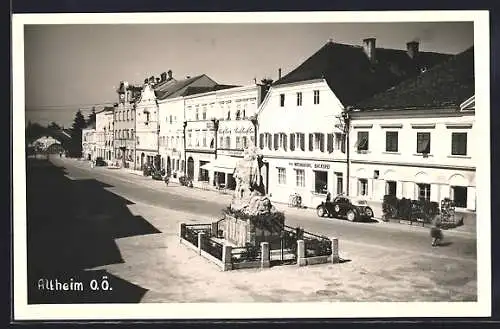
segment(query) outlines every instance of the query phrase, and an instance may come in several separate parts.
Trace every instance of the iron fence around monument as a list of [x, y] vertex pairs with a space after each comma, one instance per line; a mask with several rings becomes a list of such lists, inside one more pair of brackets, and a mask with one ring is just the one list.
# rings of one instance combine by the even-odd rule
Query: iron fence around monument
[[208, 253], [214, 257], [220, 260], [222, 260], [223, 250], [223, 245], [211, 239], [210, 238], [210, 237], [205, 235], [201, 240], [201, 250], [202, 250]]
[[232, 248], [231, 253], [231, 257], [232, 263], [240, 263], [247, 262], [260, 261], [262, 258], [262, 254], [260, 246], [246, 245], [248, 246], [242, 247], [238, 247]]
[[184, 224], [184, 229], [181, 230], [181, 237], [189, 242], [195, 246], [198, 247], [198, 233], [203, 232], [206, 234], [204, 235], [209, 235], [211, 230], [211, 225], [209, 224]]
[[306, 231], [302, 231], [302, 240], [304, 241], [305, 257], [328, 256], [332, 254], [332, 249], [331, 240], [327, 237], [311, 233]]

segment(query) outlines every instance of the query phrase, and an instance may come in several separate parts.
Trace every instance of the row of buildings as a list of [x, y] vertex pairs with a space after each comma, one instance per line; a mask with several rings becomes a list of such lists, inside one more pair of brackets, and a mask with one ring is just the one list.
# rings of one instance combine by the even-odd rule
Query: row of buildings
[[474, 47], [456, 55], [420, 51], [418, 42], [408, 42], [405, 50], [377, 48], [375, 38], [364, 39], [361, 46], [342, 44], [330, 41], [295, 69], [282, 77], [280, 69], [277, 81], [245, 86], [222, 85], [205, 75], [175, 79], [171, 71], [146, 79], [141, 87], [123, 82], [118, 90], [119, 103], [96, 114], [96, 128], [89, 131], [93, 141], [87, 149], [96, 149], [90, 156], [117, 162], [122, 166], [139, 170], [146, 164], [154, 163], [174, 177], [182, 173], [192, 178], [195, 185], [234, 187], [233, 170], [245, 147], [253, 143], [260, 148], [264, 159], [263, 177], [267, 192], [273, 201], [288, 202], [292, 193], [300, 194], [304, 205], [313, 207], [323, 200], [328, 191], [334, 195], [342, 193], [380, 202], [385, 194], [415, 199], [422, 198], [435, 201], [448, 197], [454, 199], [458, 207], [471, 210], [476, 209], [475, 171], [476, 151], [475, 132]]

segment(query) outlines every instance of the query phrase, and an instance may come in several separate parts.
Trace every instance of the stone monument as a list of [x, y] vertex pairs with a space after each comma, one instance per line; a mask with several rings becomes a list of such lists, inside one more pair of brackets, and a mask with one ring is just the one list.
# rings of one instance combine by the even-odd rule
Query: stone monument
[[279, 240], [280, 235], [284, 228], [284, 217], [283, 213], [278, 211], [271, 203], [265, 192], [261, 171], [263, 165], [262, 156], [257, 148], [252, 143], [244, 151], [244, 155], [242, 160], [238, 161], [233, 176], [236, 181], [236, 188], [230, 206], [225, 210], [224, 219], [224, 238], [230, 242], [238, 246], [252, 245], [257, 247], [262, 242], [272, 242], [272, 240]]

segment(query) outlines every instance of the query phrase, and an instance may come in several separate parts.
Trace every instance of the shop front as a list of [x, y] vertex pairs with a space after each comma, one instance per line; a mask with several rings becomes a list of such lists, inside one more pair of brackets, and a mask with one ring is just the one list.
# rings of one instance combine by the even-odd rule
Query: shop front
[[[186, 175], [192, 179], [195, 186], [206, 186], [213, 180], [212, 176], [205, 166], [214, 160], [215, 157], [213, 153], [204, 153], [192, 151], [186, 151], [187, 165], [187, 170]], [[173, 165], [176, 169], [178, 165], [180, 170], [182, 166], [180, 159], [173, 159]]]
[[326, 199], [327, 192], [330, 192], [332, 196], [342, 193], [345, 189], [343, 175], [343, 171], [345, 168], [345, 163], [341, 162], [314, 160], [280, 159], [265, 159], [269, 164], [268, 182], [269, 181], [268, 193], [274, 202], [289, 203], [291, 198], [296, 194], [300, 195], [302, 202], [302, 206], [311, 207], [315, 207]]
[[217, 160], [204, 164], [200, 169], [205, 170], [209, 173], [207, 175], [210, 179], [212, 185], [217, 188], [225, 188], [234, 190], [236, 186], [236, 182], [234, 176], [234, 171], [236, 167], [237, 162], [240, 158], [228, 156], [218, 156]]

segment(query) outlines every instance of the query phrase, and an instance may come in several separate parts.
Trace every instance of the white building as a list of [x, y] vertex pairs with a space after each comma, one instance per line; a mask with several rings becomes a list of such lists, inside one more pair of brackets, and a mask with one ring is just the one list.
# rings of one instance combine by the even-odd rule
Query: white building
[[[170, 113], [164, 104], [163, 116], [160, 116], [159, 104], [166, 99], [179, 97], [190, 87], [211, 87], [217, 83], [205, 75], [201, 75], [193, 77], [187, 77], [181, 80], [177, 80], [172, 77], [172, 72], [170, 69], [167, 73], [162, 73], [160, 78], [151, 77], [145, 84], [140, 97], [136, 102], [136, 134], [137, 138], [136, 151], [136, 168], [142, 168], [145, 163], [152, 164], [156, 156], [160, 155], [160, 150], [159, 137], [161, 129], [161, 123], [166, 117], [170, 118]], [[161, 166], [161, 161], [154, 165]], [[163, 164], [165, 166], [165, 160]]]
[[371, 38], [363, 40], [363, 46], [344, 45], [330, 41], [297, 68], [274, 83], [259, 110], [259, 146], [263, 151], [265, 165], [264, 172], [266, 189], [272, 201], [287, 203], [295, 192], [301, 196], [303, 206], [314, 207], [323, 201], [328, 191], [333, 195], [346, 192], [346, 158], [343, 131], [338, 126], [340, 113], [348, 106], [382, 91], [407, 78], [419, 74], [422, 70], [448, 57], [444, 55], [418, 52], [418, 44], [413, 42], [408, 44], [407, 51], [375, 48], [375, 39]]
[[96, 141], [96, 157], [100, 157], [106, 161], [111, 162], [114, 148], [114, 132], [114, 127], [113, 123], [114, 113], [114, 107], [105, 107], [104, 109], [96, 113], [96, 132], [95, 137]]
[[375, 201], [382, 201], [385, 194], [395, 195], [399, 198], [422, 199], [439, 202], [444, 198], [454, 199], [457, 207], [476, 210], [476, 186], [475, 175], [477, 155], [481, 147], [476, 138], [476, 131], [481, 128], [475, 124], [474, 81], [474, 58], [473, 47], [451, 59], [425, 72], [417, 79], [408, 80], [389, 90], [364, 101], [356, 106], [360, 111], [351, 112], [351, 165], [350, 169], [351, 194]]
[[86, 128], [82, 129], [82, 157], [87, 160], [95, 160], [96, 156], [96, 134], [95, 123], [93, 123], [93, 124]]
[[173, 176], [178, 177], [180, 172], [185, 172], [184, 141], [184, 97], [179, 97], [163, 99], [158, 102], [160, 117], [159, 146], [161, 158], [161, 167]]

